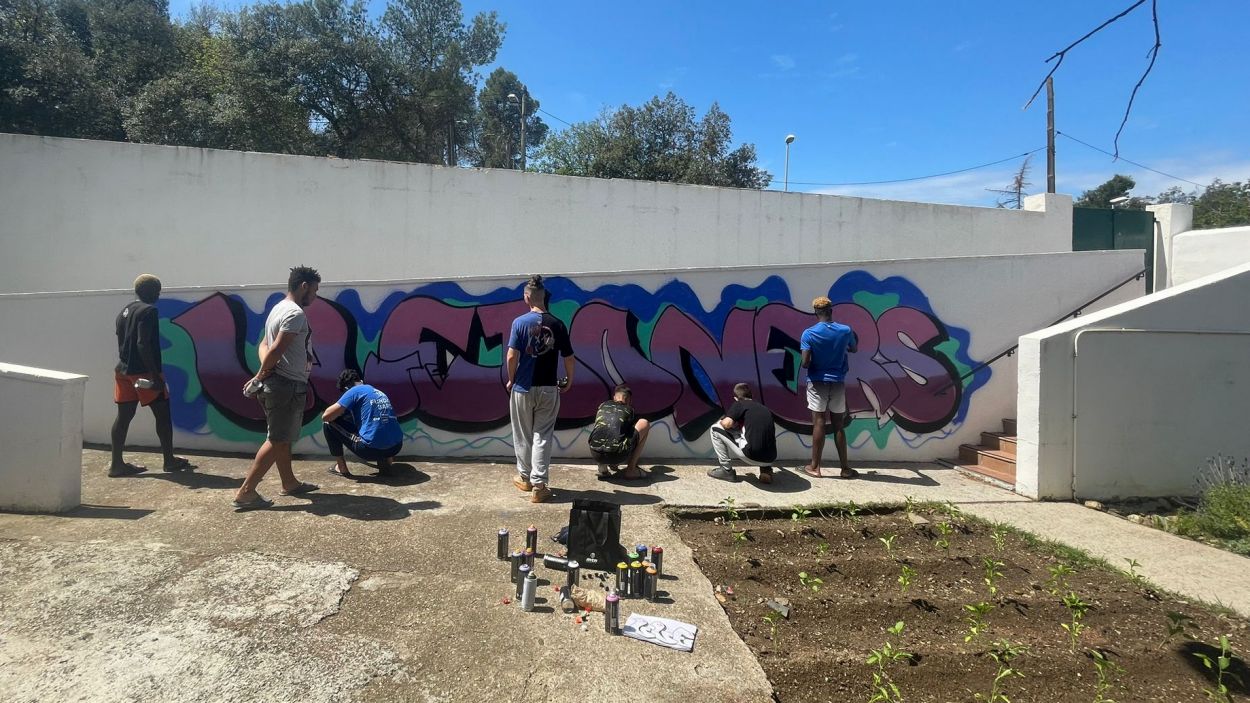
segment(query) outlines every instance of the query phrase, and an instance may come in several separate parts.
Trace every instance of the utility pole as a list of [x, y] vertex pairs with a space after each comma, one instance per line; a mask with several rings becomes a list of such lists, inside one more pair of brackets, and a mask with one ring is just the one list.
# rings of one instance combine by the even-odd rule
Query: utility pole
[[525, 171], [526, 165], [525, 129], [526, 125], [525, 119], [526, 105], [526, 92], [523, 90], [518, 99], [517, 93], [508, 93], [507, 99], [518, 103], [520, 108], [520, 170]]
[[1056, 193], [1056, 163], [1054, 107], [1053, 77], [1048, 77], [1046, 82], [1047, 100], [1047, 193]]

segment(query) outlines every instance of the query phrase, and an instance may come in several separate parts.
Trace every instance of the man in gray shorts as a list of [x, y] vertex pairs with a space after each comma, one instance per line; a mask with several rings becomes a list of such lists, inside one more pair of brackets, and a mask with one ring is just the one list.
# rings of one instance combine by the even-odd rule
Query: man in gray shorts
[[812, 413], [812, 461], [803, 469], [809, 476], [817, 478], [823, 477], [820, 468], [828, 422], [833, 430], [841, 469], [840, 478], [855, 478], [859, 473], [849, 466], [844, 424], [847, 408], [844, 382], [849, 368], [849, 353], [857, 351], [857, 337], [851, 327], [832, 321], [832, 304], [829, 298], [822, 296], [814, 299], [812, 304], [817, 323], [804, 331], [801, 338], [802, 367], [808, 369], [807, 404]]
[[281, 479], [282, 495], [298, 495], [317, 490], [318, 486], [301, 482], [295, 476], [292, 469], [292, 444], [299, 439], [307, 397], [308, 381], [312, 366], [311, 331], [304, 309], [315, 302], [321, 277], [315, 269], [300, 266], [290, 269], [287, 296], [270, 311], [266, 321], [264, 337], [259, 348], [260, 370], [244, 387], [245, 394], [255, 393], [265, 412], [268, 430], [267, 439], [258, 451], [243, 484], [235, 495], [234, 506], [237, 511], [269, 507], [274, 503], [262, 497], [256, 489], [268, 470], [276, 464]]

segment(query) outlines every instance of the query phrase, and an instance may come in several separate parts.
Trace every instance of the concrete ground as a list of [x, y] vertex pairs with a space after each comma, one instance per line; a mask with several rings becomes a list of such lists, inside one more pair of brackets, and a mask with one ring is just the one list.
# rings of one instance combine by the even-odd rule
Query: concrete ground
[[[533, 506], [510, 483], [510, 463], [409, 463], [395, 482], [351, 481], [324, 473], [329, 459], [296, 461], [296, 474], [323, 487], [306, 497], [277, 497], [275, 476], [266, 479], [261, 492], [278, 500], [273, 509], [235, 515], [228, 504], [249, 463], [241, 457], [194, 457], [196, 472], [107, 479], [107, 453], [84, 451], [83, 507], [64, 516], [0, 514], [0, 701], [227, 700], [378, 701], [583, 701], [589, 695], [655, 701], [770, 701], [772, 689], [754, 657], [740, 641], [662, 509], [667, 506], [711, 506], [731, 495], [739, 506], [784, 506], [852, 501], [862, 504], [902, 502], [903, 498], [956, 502], [965, 510], [1087, 548], [1115, 563], [1122, 557], [1138, 558], [1146, 576], [1158, 585], [1249, 611], [1246, 560], [1073, 505], [1035, 504], [933, 464], [874, 465], [862, 481], [814, 480], [784, 469], [772, 486], [712, 481], [701, 466], [658, 467], [648, 485], [632, 486], [596, 482], [591, 465], [553, 466], [554, 502]], [[541, 546], [564, 523], [573, 497], [599, 498], [623, 504], [622, 540], [665, 546], [668, 602], [623, 601], [622, 616], [635, 611], [684, 621], [700, 627], [693, 654], [604, 634], [602, 616], [594, 614], [585, 632], [557, 609], [550, 588], [541, 589], [537, 613], [500, 601], [512, 593], [505, 564], [494, 559], [495, 530], [508, 526], [517, 543], [529, 523], [538, 526]], [[128, 460], [160, 465], [154, 455], [128, 455]]]

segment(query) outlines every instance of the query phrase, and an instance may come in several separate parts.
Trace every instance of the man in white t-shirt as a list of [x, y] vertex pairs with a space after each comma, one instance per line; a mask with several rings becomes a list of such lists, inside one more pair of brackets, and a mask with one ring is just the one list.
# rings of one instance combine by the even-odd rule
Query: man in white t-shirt
[[317, 490], [318, 486], [297, 480], [292, 469], [292, 444], [299, 439], [307, 397], [309, 376], [312, 368], [311, 331], [304, 309], [315, 302], [321, 278], [317, 270], [304, 266], [291, 268], [286, 297], [271, 309], [266, 321], [264, 337], [259, 348], [260, 370], [244, 387], [245, 394], [254, 391], [264, 410], [268, 428], [267, 439], [258, 451], [243, 484], [235, 495], [234, 506], [238, 511], [269, 507], [274, 503], [260, 495], [256, 489], [268, 470], [276, 464], [281, 479], [282, 495], [298, 495]]

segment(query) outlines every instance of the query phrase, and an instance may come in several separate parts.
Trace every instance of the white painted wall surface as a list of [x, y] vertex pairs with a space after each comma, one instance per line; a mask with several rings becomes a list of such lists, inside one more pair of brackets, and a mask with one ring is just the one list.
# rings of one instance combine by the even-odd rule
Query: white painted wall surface
[[1155, 215], [1155, 244], [1154, 285], [1153, 290], [1160, 291], [1172, 285], [1171, 276], [1173, 241], [1175, 236], [1191, 229], [1193, 221], [1193, 206], [1186, 204], [1159, 204], [1145, 207]]
[[1179, 285], [1250, 262], [1250, 227], [1233, 227], [1205, 230], [1192, 230], [1176, 235], [1172, 241], [1171, 285]]
[[293, 156], [0, 134], [0, 293], [125, 288], [143, 271], [159, 275], [167, 287], [283, 283], [290, 265], [317, 266], [329, 280], [391, 280], [574, 270], [638, 270], [1056, 252], [1071, 251], [1071, 199], [1067, 196], [1033, 195], [1024, 211], [911, 203], [833, 196], [528, 174], [513, 171]]
[[32, 512], [62, 512], [77, 507], [81, 501], [81, 476], [84, 396], [87, 376], [5, 363], [0, 364], [0, 448], [0, 510]]
[[[802, 312], [800, 325], [810, 324], [806, 306], [814, 296], [828, 294], [833, 283], [858, 270], [879, 281], [901, 281], [919, 291], [943, 325], [969, 330], [971, 360], [985, 360], [1012, 346], [1020, 335], [1052, 322], [1131, 275], [1141, 266], [1139, 250], [792, 266], [568, 275], [572, 285], [610, 297], [626, 289], [637, 299], [647, 299], [681, 282], [697, 296], [697, 310], [681, 309], [691, 315], [716, 308], [728, 286], [742, 286], [746, 292], [727, 294], [730, 302], [754, 297], [756, 288], [781, 279], [786, 296]], [[111, 380], [115, 359], [114, 316], [133, 297], [127, 290], [87, 293], [0, 295], [0, 324], [7, 330], [38, 330], [38, 334], [8, 334], [0, 338], [0, 357], [89, 373], [85, 436], [90, 441], [105, 442], [112, 419]], [[851, 455], [860, 460], [927, 460], [955, 456], [960, 443], [977, 441], [980, 431], [997, 428], [1016, 408], [1015, 360], [1008, 357], [993, 365], [989, 382], [973, 393], [964, 422], [916, 437], [894, 429], [880, 448], [863, 435]], [[420, 423], [409, 432], [406, 454], [429, 456], [507, 456], [511, 451], [507, 428], [455, 433]], [[419, 289], [425, 281], [375, 283], [326, 283], [321, 290], [324, 298], [344, 300], [344, 290], [359, 296], [363, 311], [377, 310], [386, 298]], [[646, 452], [652, 460], [711, 456], [705, 436], [689, 443], [679, 441], [672, 416], [659, 419]], [[176, 430], [177, 445], [187, 448], [252, 451], [252, 439], [226, 438], [207, 427], [182, 427]], [[515, 292], [524, 277], [456, 279], [467, 299], [506, 287]], [[279, 292], [270, 287], [222, 288], [257, 313]], [[559, 432], [557, 456], [586, 456], [584, 428]], [[797, 462], [806, 456], [808, 437], [783, 431], [779, 444], [786, 462]], [[151, 416], [142, 410], [130, 428], [132, 442], [155, 445]], [[197, 302], [209, 298], [217, 288], [166, 289], [164, 299]], [[236, 345], [227, 342], [207, 352], [196, 346], [196, 354], [233, 357]], [[305, 438], [296, 449], [306, 452], [322, 452], [319, 436]], [[1122, 288], [1109, 302], [1142, 294], [1141, 283]], [[580, 356], [598, 356], [598, 339], [576, 347]], [[871, 426], [890, 421], [868, 412], [859, 414]], [[592, 374], [579, 365], [579, 384], [591, 383]], [[175, 394], [191, 396], [200, 391], [175, 384]], [[322, 361], [330, 372], [338, 374], [328, 353]], [[780, 364], [781, 356], [765, 354], [761, 357]], [[698, 332], [681, 341], [697, 343]], [[421, 364], [413, 363], [413, 373], [420, 375]], [[560, 307], [561, 295], [556, 291], [553, 302]], [[178, 405], [175, 401], [175, 426], [179, 425]], [[360, 332], [364, 341], [377, 334]]]
[[1250, 455], [1250, 437], [1244, 428], [1250, 406], [1250, 322], [1250, 265], [1244, 265], [1022, 337], [1019, 364], [1019, 428], [1017, 491], [1032, 497], [1050, 499], [1137, 497], [1194, 493], [1197, 469], [1216, 453], [1238, 456]]

